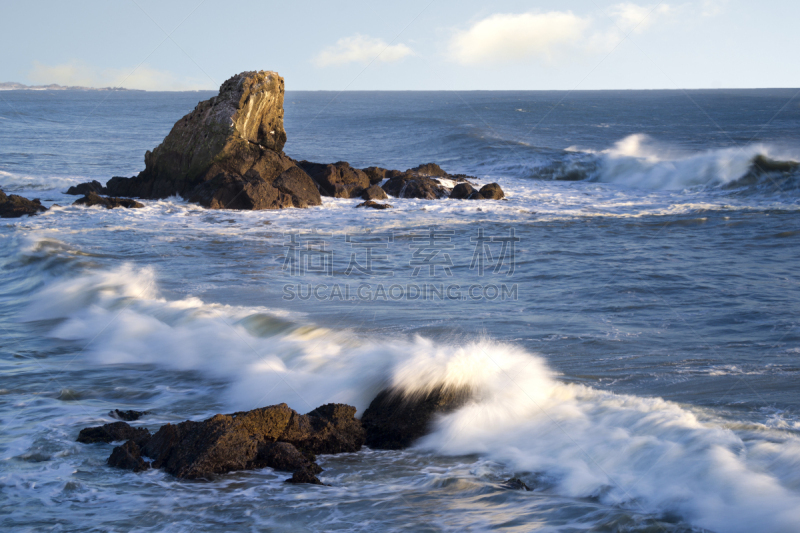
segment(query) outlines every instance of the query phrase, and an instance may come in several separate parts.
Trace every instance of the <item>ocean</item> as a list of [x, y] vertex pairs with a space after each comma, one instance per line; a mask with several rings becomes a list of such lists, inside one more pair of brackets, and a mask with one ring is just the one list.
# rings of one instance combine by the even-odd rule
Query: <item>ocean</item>
[[[393, 210], [354, 209], [361, 200], [325, 198], [318, 208], [247, 212], [207, 210], [177, 198], [149, 202], [135, 210], [72, 207], [69, 185], [135, 174], [178, 119], [215, 93], [3, 91], [0, 95], [0, 190], [59, 205], [41, 216], [0, 221], [0, 526], [7, 530], [98, 531], [464, 531], [800, 532], [800, 168], [800, 97], [795, 89], [760, 90], [539, 92], [286, 92], [286, 153], [295, 159], [405, 169], [429, 162], [504, 188], [505, 201], [389, 199]], [[135, 474], [106, 467], [110, 446], [75, 443], [79, 429], [111, 421], [110, 409], [150, 410], [138, 424], [149, 427], [285, 402], [303, 414], [327, 402], [349, 403], [362, 412], [386, 385], [421, 393], [441, 386], [470, 388], [473, 400], [436, 421], [431, 433], [405, 451], [369, 450], [319, 458], [325, 487], [286, 484], [287, 473], [264, 470], [231, 473], [208, 481], [180, 481], [159, 470]], [[503, 483], [516, 476], [533, 490], [510, 490]]]

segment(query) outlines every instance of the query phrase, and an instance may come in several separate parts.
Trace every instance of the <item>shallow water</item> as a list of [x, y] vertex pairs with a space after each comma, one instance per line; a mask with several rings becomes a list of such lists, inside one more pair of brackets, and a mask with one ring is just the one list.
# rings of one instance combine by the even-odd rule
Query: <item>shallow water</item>
[[[391, 200], [395, 210], [354, 210], [355, 200], [325, 199], [323, 207], [275, 212], [208, 211], [173, 197], [132, 211], [58, 207], [41, 216], [0, 222], [0, 362], [1, 525], [12, 528], [74, 530], [331, 530], [690, 531], [795, 531], [800, 519], [800, 428], [798, 298], [798, 194], [795, 174], [769, 174], [748, 185], [739, 182], [757, 153], [786, 162], [800, 159], [800, 106], [792, 90], [610, 93], [287, 93], [286, 102], [287, 153], [293, 158], [406, 168], [428, 161], [501, 184], [509, 199], [498, 202]], [[80, 428], [108, 421], [111, 408], [152, 410], [140, 423], [147, 426], [284, 402], [303, 413], [332, 400], [363, 408], [387, 383], [415, 392], [443, 384], [472, 387], [476, 401], [438, 421], [434, 432], [405, 453], [370, 451], [322, 458], [324, 487], [290, 487], [272, 470], [225, 475], [211, 482], [179, 482], [160, 472], [121, 473], [104, 466], [111, 446], [74, 443]], [[75, 199], [62, 194], [69, 184], [137, 172], [144, 156], [205, 93], [5, 93], [0, 123], [0, 188], [67, 207]], [[291, 275], [291, 232], [306, 243], [313, 231], [332, 257], [329, 271]], [[471, 267], [481, 229], [485, 237], [516, 237], [513, 262], [498, 240], [487, 242], [484, 274]], [[413, 271], [431, 227], [436, 227], [440, 266]], [[384, 256], [365, 272], [347, 266], [365, 265], [364, 242]], [[534, 492], [507, 491], [501, 482], [518, 474]], [[581, 181], [554, 181], [574, 171]]]

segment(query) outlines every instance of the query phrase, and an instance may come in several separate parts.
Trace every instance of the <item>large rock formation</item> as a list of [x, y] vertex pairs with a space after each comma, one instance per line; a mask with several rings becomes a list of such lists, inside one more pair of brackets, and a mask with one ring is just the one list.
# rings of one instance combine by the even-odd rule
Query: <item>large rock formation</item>
[[408, 396], [399, 391], [389, 389], [381, 391], [363, 414], [361, 421], [366, 431], [366, 444], [372, 448], [383, 449], [400, 449], [408, 447], [417, 439], [428, 433], [435, 415], [451, 412], [465, 404], [472, 394], [467, 390], [457, 390], [438, 388], [424, 395]]
[[2, 191], [0, 191], [0, 218], [17, 218], [26, 215], [31, 216], [48, 210], [41, 204], [39, 199], [29, 200], [17, 195], [7, 195]]
[[193, 111], [178, 121], [161, 144], [152, 151], [145, 154], [145, 170], [133, 178], [111, 178], [105, 188], [109, 195], [158, 199], [174, 195], [180, 195], [207, 207], [218, 209], [271, 209], [319, 205], [321, 201], [315, 183], [281, 152], [287, 139], [283, 121], [284, 80], [274, 71], [242, 72], [223, 83], [217, 96], [199, 103]]

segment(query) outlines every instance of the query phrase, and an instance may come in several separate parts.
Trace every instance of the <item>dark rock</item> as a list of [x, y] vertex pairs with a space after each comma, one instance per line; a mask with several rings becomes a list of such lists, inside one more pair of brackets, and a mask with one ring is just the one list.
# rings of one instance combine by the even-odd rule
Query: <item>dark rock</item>
[[407, 173], [414, 173], [422, 176], [441, 177], [446, 177], [450, 176], [435, 163], [426, 163], [428, 164], [423, 164], [408, 170]]
[[453, 189], [450, 194], [449, 199], [466, 199], [470, 197], [475, 191], [471, 184], [464, 182], [457, 184]]
[[145, 428], [135, 428], [124, 422], [114, 422], [95, 427], [85, 428], [80, 431], [77, 441], [85, 444], [100, 442], [108, 443], [118, 441], [129, 440], [133, 440], [141, 447], [145, 446], [151, 437], [150, 431]]
[[130, 470], [137, 472], [144, 471], [150, 469], [150, 463], [144, 461], [141, 455], [141, 450], [135, 441], [129, 440], [124, 444], [113, 449], [112, 453], [108, 459], [107, 464], [113, 467]]
[[72, 205], [80, 205], [89, 207], [96, 206], [101, 206], [110, 209], [122, 207], [125, 208], [143, 208], [144, 205], [134, 200], [125, 198], [113, 197], [103, 197], [94, 192], [90, 192], [85, 196], [75, 201]]
[[530, 487], [519, 478], [515, 477], [505, 481], [501, 486], [510, 490], [514, 490], [531, 491]]
[[367, 208], [380, 209], [378, 210], [384, 209], [393, 208], [393, 206], [385, 203], [383, 204], [369, 200], [356, 205], [356, 208], [360, 208], [363, 207]]
[[437, 199], [447, 197], [449, 193], [448, 189], [443, 186], [433, 179], [429, 177], [416, 175], [407, 173], [407, 174], [389, 179], [383, 186], [384, 191], [390, 195], [399, 198]]
[[287, 208], [295, 206], [293, 196], [284, 192], [250, 172], [243, 176], [227, 173], [222, 173], [198, 186], [189, 198], [190, 201], [212, 209], [258, 210]]
[[499, 200], [505, 197], [504, 193], [499, 184], [495, 183], [492, 183], [485, 185], [479, 190], [479, 194], [485, 199]]
[[384, 168], [378, 167], [369, 167], [362, 170], [367, 175], [369, 179], [371, 184], [378, 184], [385, 179], [399, 176], [405, 173], [401, 171], [397, 170], [388, 170]]
[[369, 447], [379, 449], [400, 449], [408, 447], [418, 438], [429, 432], [431, 422], [436, 415], [451, 412], [465, 404], [470, 399], [470, 393], [465, 390], [449, 390], [438, 388], [426, 395], [408, 397], [397, 391], [385, 390], [379, 393], [364, 413], [361, 420], [367, 435], [366, 443]]
[[386, 193], [381, 187], [376, 184], [373, 184], [362, 193], [361, 198], [365, 200], [383, 200], [388, 199], [388, 195]]
[[297, 164], [310, 176], [319, 187], [321, 193], [326, 196], [341, 198], [355, 198], [361, 195], [370, 185], [370, 179], [365, 172], [352, 167], [346, 162], [338, 162], [334, 164], [322, 164], [302, 161]]
[[128, 410], [122, 411], [118, 409], [109, 412], [109, 415], [115, 418], [128, 422], [137, 420], [143, 416], [151, 413], [148, 411], [142, 411]]
[[[163, 198], [177, 194], [187, 198], [206, 198], [209, 207], [225, 208], [230, 191], [224, 191], [217, 195], [206, 186], [204, 190], [198, 191], [199, 186], [212, 180], [226, 187], [231, 185], [230, 180], [217, 180], [220, 175], [248, 176], [248, 184], [260, 179], [270, 187], [290, 196], [297, 196], [297, 203], [311, 205], [303, 191], [292, 188], [293, 176], [285, 177], [283, 185], [292, 190], [288, 193], [272, 183], [295, 163], [281, 153], [287, 137], [283, 125], [284, 80], [276, 73], [264, 71], [240, 73], [223, 83], [217, 96], [199, 103], [194, 110], [177, 122], [163, 142], [152, 151], [145, 154], [145, 170], [133, 178], [112, 178], [107, 185], [108, 194], [153, 198]], [[265, 204], [282, 207], [294, 206], [294, 202], [276, 201], [274, 194], [261, 191], [256, 197], [267, 195], [267, 199], [242, 202], [254, 205]], [[240, 182], [234, 196], [246, 187]]]
[[107, 190], [102, 185], [99, 181], [93, 180], [94, 181], [79, 184], [79, 185], [70, 187], [65, 194], [71, 195], [75, 195], [84, 196], [92, 192], [103, 195], [107, 194]]
[[0, 191], [0, 218], [17, 218], [26, 215], [32, 216], [48, 210], [42, 205], [39, 199], [29, 200], [20, 196], [11, 194], [7, 196], [4, 192]]
[[322, 470], [317, 464], [313, 463], [292, 444], [284, 442], [275, 442], [263, 445], [259, 450], [253, 465], [255, 468], [268, 467], [278, 470], [292, 472], [306, 470], [315, 474], [320, 473]]
[[206, 478], [218, 473], [262, 467], [268, 455], [268, 445], [278, 441], [289, 443], [305, 454], [354, 452], [360, 449], [366, 439], [361, 422], [354, 418], [355, 408], [350, 406], [330, 405], [324, 406], [306, 415], [300, 415], [283, 403], [274, 406], [226, 415], [217, 415], [202, 422], [189, 421], [162, 426], [144, 448], [143, 453], [153, 459], [154, 468], [162, 468], [179, 478]]
[[295, 207], [299, 207], [316, 206], [321, 205], [321, 197], [318, 189], [315, 183], [307, 173], [297, 166], [293, 166], [281, 173], [275, 180], [272, 185], [283, 193], [288, 194], [292, 196], [292, 202]]
[[293, 473], [292, 478], [286, 480], [286, 482], [296, 484], [308, 484], [323, 485], [323, 483], [315, 476], [313, 472], [306, 470], [301, 470]]

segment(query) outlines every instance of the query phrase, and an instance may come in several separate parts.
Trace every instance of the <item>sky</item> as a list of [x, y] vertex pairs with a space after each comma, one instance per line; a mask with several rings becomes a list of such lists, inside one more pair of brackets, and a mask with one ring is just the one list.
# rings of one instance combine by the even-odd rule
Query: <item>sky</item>
[[797, 0], [682, 0], [630, 2], [594, 0], [529, 1], [507, 0], [405, 0], [401, 2], [351, 1], [94, 0], [51, 1], [47, 0], [0, 0], [0, 80], [34, 84], [113, 86], [151, 90], [217, 89], [226, 78], [245, 70], [275, 70], [286, 79], [286, 90], [566, 90], [800, 87], [800, 69], [798, 65], [800, 4]]

